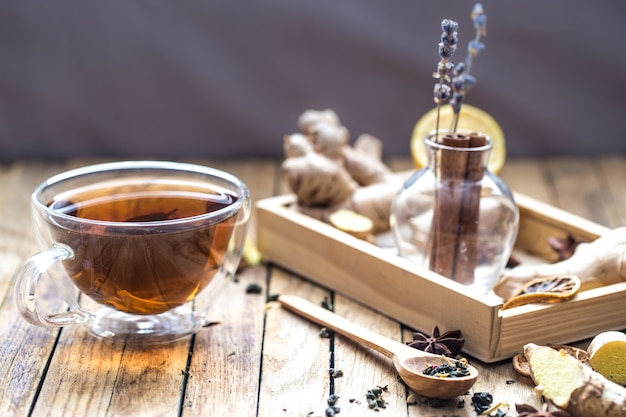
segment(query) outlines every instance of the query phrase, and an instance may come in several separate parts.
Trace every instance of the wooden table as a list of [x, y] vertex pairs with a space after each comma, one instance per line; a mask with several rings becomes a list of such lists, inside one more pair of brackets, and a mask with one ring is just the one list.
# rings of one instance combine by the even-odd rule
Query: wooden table
[[[389, 360], [340, 336], [330, 339], [319, 337], [320, 328], [266, 300], [272, 294], [296, 294], [319, 304], [325, 298], [333, 302], [336, 313], [386, 336], [399, 340], [411, 340], [411, 330], [341, 295], [330, 292], [275, 265], [261, 265], [244, 269], [216, 303], [211, 318], [220, 323], [203, 329], [193, 337], [164, 347], [142, 348], [104, 343], [90, 336], [86, 326], [52, 330], [35, 327], [20, 318], [13, 301], [12, 286], [14, 275], [28, 256], [36, 250], [29, 214], [29, 196], [32, 189], [50, 175], [69, 168], [96, 162], [92, 160], [66, 161], [20, 161], [0, 166], [0, 310], [0, 385], [4, 394], [0, 397], [0, 416], [198, 416], [325, 416], [329, 395], [339, 395], [340, 416], [476, 416], [470, 404], [471, 393], [436, 408], [420, 400], [413, 405], [414, 397], [397, 378]], [[610, 227], [626, 225], [626, 155], [590, 158], [510, 159], [500, 176], [515, 190]], [[472, 392], [485, 391], [492, 393], [495, 402], [541, 404], [530, 381], [514, 372], [509, 360], [491, 365], [469, 359], [482, 372]], [[246, 160], [222, 162], [202, 161], [240, 176], [249, 186], [254, 200], [285, 193], [280, 171], [280, 160]], [[365, 394], [377, 385], [385, 387], [386, 408], [376, 413], [368, 408]], [[263, 287], [263, 294], [250, 294], [245, 291], [251, 282]], [[390, 161], [395, 170], [410, 167], [409, 160]], [[250, 238], [255, 236], [253, 214]], [[342, 373], [333, 378], [331, 368]], [[584, 348], [588, 340], [577, 343]]]

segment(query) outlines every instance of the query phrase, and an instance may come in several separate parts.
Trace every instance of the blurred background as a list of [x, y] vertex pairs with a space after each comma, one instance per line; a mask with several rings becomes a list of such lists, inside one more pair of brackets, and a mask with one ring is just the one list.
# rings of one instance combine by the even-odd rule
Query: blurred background
[[[304, 110], [333, 108], [354, 137], [366, 132], [383, 139], [385, 156], [408, 155], [411, 130], [420, 116], [434, 106], [432, 96], [441, 20], [445, 17], [459, 21], [460, 46], [452, 61], [464, 60], [466, 43], [475, 35], [470, 15], [474, 1], [336, 0], [185, 1], [104, 1], [96, 2], [25, 0], [0, 3], [0, 160], [83, 156], [183, 158], [282, 157], [283, 135], [297, 130], [296, 119]], [[468, 95], [466, 102], [486, 110], [500, 123], [506, 136], [508, 156], [624, 154], [626, 143], [621, 123], [626, 116], [626, 45], [623, 30], [626, 8], [624, 0], [585, 2], [529, 0], [524, 1], [484, 0], [482, 4], [488, 17], [487, 49], [476, 59], [472, 71], [479, 83]]]

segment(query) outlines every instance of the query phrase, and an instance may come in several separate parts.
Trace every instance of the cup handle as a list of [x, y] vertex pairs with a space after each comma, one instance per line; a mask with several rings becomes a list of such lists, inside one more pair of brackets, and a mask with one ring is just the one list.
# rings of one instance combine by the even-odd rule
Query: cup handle
[[20, 271], [16, 278], [14, 292], [16, 303], [20, 312], [25, 319], [32, 324], [43, 327], [56, 328], [85, 322], [93, 318], [93, 314], [85, 310], [74, 300], [69, 299], [64, 301], [68, 302], [69, 307], [68, 311], [52, 314], [42, 314], [37, 310], [36, 301], [36, 288], [40, 279], [53, 264], [74, 257], [74, 252], [69, 246], [62, 244], [56, 243], [51, 247], [30, 257]]

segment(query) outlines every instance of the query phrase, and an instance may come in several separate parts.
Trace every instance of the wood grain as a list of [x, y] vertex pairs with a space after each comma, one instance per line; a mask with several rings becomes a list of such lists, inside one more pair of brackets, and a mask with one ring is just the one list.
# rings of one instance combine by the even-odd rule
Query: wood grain
[[[321, 327], [279, 307], [276, 303], [272, 303], [267, 310], [265, 333], [273, 335], [264, 341], [258, 415], [264, 417], [284, 416], [291, 417], [305, 416], [310, 414], [323, 416], [327, 405], [327, 399], [331, 395], [330, 376], [331, 340], [320, 336]], [[269, 294], [294, 294], [319, 305], [325, 298], [330, 299], [331, 294], [327, 291], [273, 266]]]
[[[396, 377], [390, 362], [379, 354], [339, 336], [331, 339], [319, 337], [319, 327], [265, 300], [268, 294], [290, 293], [319, 304], [327, 296], [338, 313], [387, 337], [409, 341], [413, 330], [384, 314], [274, 264], [264, 264], [240, 272], [237, 283], [230, 283], [215, 305], [210, 316], [219, 323], [203, 329], [195, 336], [167, 346], [140, 349], [122, 345], [109, 345], [91, 337], [85, 326], [55, 330], [34, 327], [20, 318], [12, 296], [13, 277], [24, 261], [36, 250], [29, 209], [29, 195], [37, 184], [56, 172], [106, 159], [101, 158], [63, 161], [21, 161], [0, 165], [0, 365], [0, 416], [175, 416], [212, 415], [235, 416], [324, 416], [329, 394], [339, 394], [340, 416], [374, 415], [363, 400], [366, 391], [376, 385], [388, 385], [387, 406], [379, 415], [409, 416], [475, 416], [470, 404], [472, 392], [491, 391], [495, 401], [540, 403], [529, 379], [516, 374], [508, 360], [489, 364], [470, 358], [481, 374], [471, 393], [457, 399], [466, 401], [462, 408], [453, 400], [436, 409], [422, 399], [415, 404], [406, 402], [415, 398]], [[626, 157], [618, 155], [583, 158], [565, 157], [508, 159], [501, 176], [514, 190], [611, 228], [626, 225]], [[199, 159], [191, 161], [215, 166], [241, 177], [248, 185], [254, 200], [286, 193], [278, 160], [254, 160], [214, 161]], [[324, 258], [310, 250], [318, 243], [304, 241], [300, 247], [284, 246], [287, 256], [307, 256], [319, 265]], [[549, 318], [540, 308], [532, 311], [527, 320], [510, 321], [510, 325], [525, 329]], [[397, 170], [412, 169], [410, 158], [398, 158], [390, 163]], [[347, 253], [341, 263], [356, 269], [362, 260]], [[430, 333], [433, 323], [449, 330], [449, 326], [432, 318], [420, 324]], [[426, 307], [434, 312], [449, 307], [436, 298]], [[254, 283], [263, 287], [263, 294], [245, 294], [247, 285]], [[259, 214], [253, 211], [250, 232], [254, 240]], [[329, 282], [339, 279], [338, 264], [329, 270]], [[372, 270], [365, 272], [382, 279], [387, 270]], [[488, 323], [478, 323], [468, 332], [482, 332]], [[330, 367], [343, 371], [343, 377], [331, 378]], [[404, 291], [411, 295], [416, 289], [407, 284]], [[336, 248], [330, 247], [321, 256], [330, 256]], [[594, 326], [580, 317], [580, 326]], [[617, 313], [606, 311], [607, 321]], [[586, 348], [587, 339], [575, 344]], [[589, 304], [595, 312], [602, 306]], [[508, 312], [512, 319], [520, 313]]]

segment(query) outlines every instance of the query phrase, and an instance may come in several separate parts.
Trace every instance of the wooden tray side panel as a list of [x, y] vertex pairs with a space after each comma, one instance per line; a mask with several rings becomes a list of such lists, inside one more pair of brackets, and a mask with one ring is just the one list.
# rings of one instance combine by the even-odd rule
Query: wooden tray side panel
[[410, 327], [430, 334], [436, 324], [443, 330], [462, 329], [466, 341], [464, 351], [485, 362], [493, 361], [493, 353], [499, 341], [498, 311], [501, 304], [486, 304], [451, 287], [460, 285], [434, 274], [430, 277], [418, 276], [412, 265], [393, 254], [387, 254], [384, 250], [339, 231], [330, 226], [285, 208], [282, 198], [257, 203], [258, 225], [257, 244], [264, 257], [297, 273], [395, 319]]
[[542, 345], [549, 344], [565, 344], [593, 337], [600, 332], [610, 330], [620, 330], [626, 328], [626, 317], [623, 306], [626, 306], [626, 281], [605, 287], [588, 290], [580, 293], [573, 299], [567, 302], [545, 305], [528, 305], [502, 311], [501, 333], [500, 338], [501, 342], [496, 352], [497, 356], [506, 358], [522, 351], [523, 345], [530, 342]]

